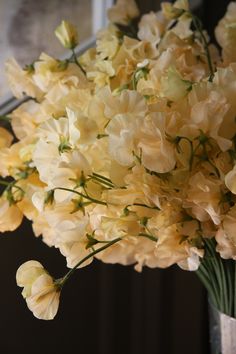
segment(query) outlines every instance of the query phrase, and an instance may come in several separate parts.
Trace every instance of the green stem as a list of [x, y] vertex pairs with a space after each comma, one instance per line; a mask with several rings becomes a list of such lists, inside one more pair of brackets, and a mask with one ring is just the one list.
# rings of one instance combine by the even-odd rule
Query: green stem
[[235, 261], [231, 260], [225, 260], [221, 258], [219, 254], [216, 250], [216, 243], [215, 239], [204, 239], [205, 247], [205, 255], [201, 262], [200, 266], [196, 273], [208, 291], [214, 306], [220, 311], [227, 315], [236, 317], [236, 265]]
[[222, 297], [222, 304], [223, 312], [227, 314], [229, 313], [228, 302], [228, 292], [227, 285], [226, 276], [223, 264], [221, 258], [219, 257], [218, 261], [219, 263], [220, 275], [222, 283], [221, 282], [222, 286], [221, 293], [222, 294], [221, 299]]
[[229, 316], [234, 317], [233, 308], [234, 290], [233, 292], [234, 273], [234, 269], [233, 269], [231, 260], [227, 261], [229, 262], [223, 262], [226, 274], [227, 279], [228, 291], [228, 312], [229, 310], [228, 314]]
[[8, 187], [8, 185], [9, 187], [12, 182], [8, 182], [0, 180], [0, 185], [3, 185]]
[[144, 207], [150, 209], [156, 210], [160, 210], [160, 208], [156, 206], [152, 207], [153, 206], [149, 206], [145, 204], [139, 203], [135, 203], [133, 204], [128, 206], [128, 207], [131, 206], [137, 206]]
[[58, 286], [63, 287], [65, 283], [73, 274], [77, 269], [80, 266], [89, 259], [93, 257], [95, 255], [108, 248], [114, 244], [122, 240], [122, 239], [123, 238], [119, 237], [113, 240], [101, 247], [95, 250], [86, 256], [81, 260], [58, 282]]
[[208, 280], [211, 285], [212, 289], [214, 293], [215, 300], [216, 306], [217, 308], [221, 308], [221, 299], [220, 295], [221, 295], [220, 291], [218, 278], [217, 273], [217, 268], [214, 264], [214, 259], [210, 253], [210, 257], [206, 256], [203, 261], [202, 260], [201, 266], [205, 271], [206, 275], [207, 273]]
[[139, 233], [138, 236], [145, 237], [155, 242], [159, 241], [158, 240], [157, 238], [150, 234], [143, 233]]
[[210, 74], [209, 79], [210, 82], [212, 82], [214, 77], [214, 70], [210, 54], [207, 40], [203, 32], [202, 25], [202, 24], [199, 18], [191, 13], [190, 14], [192, 18], [193, 22], [193, 23], [196, 29], [199, 33], [203, 43], [204, 49], [206, 54], [207, 60], [208, 65]]
[[194, 156], [201, 145], [201, 143], [198, 143], [196, 147], [194, 148], [193, 152]]
[[137, 88], [137, 82], [135, 78], [136, 71], [135, 71], [132, 76], [131, 83], [133, 91], [134, 90], [138, 89]]
[[81, 65], [78, 60], [75, 52], [73, 48], [72, 50], [72, 58], [73, 58], [76, 65], [78, 66], [85, 76], [86, 76], [86, 72]]
[[217, 301], [214, 294], [213, 290], [211, 286], [211, 283], [208, 276], [207, 276], [205, 271], [203, 269], [202, 265], [200, 265], [198, 270], [196, 272], [197, 275], [207, 290], [214, 305], [217, 307]]
[[88, 177], [93, 180], [101, 184], [105, 184], [103, 185], [107, 186], [111, 188], [114, 188], [114, 185], [112, 183], [108, 182], [107, 181], [102, 179], [98, 177], [93, 175], [89, 175]]
[[78, 195], [88, 200], [89, 200], [94, 203], [103, 205], [107, 205], [107, 203], [102, 201], [100, 201], [96, 199], [77, 191], [72, 189], [61, 187], [57, 187], [53, 189], [56, 190], [62, 190], [70, 192]]
[[108, 134], [98, 134], [97, 137], [97, 139], [101, 139], [109, 136]]
[[212, 162], [209, 158], [207, 161], [210, 165], [211, 165], [215, 172], [218, 178], [220, 178], [220, 173], [218, 169]]
[[207, 158], [207, 160], [206, 160], [213, 168], [218, 178], [220, 178], [220, 173], [218, 169], [209, 158], [208, 155], [206, 145], [205, 143], [202, 143], [203, 151], [204, 154]]
[[5, 190], [9, 190], [8, 191], [13, 189], [14, 188], [18, 189], [19, 190], [23, 193], [25, 193], [25, 191], [19, 186], [15, 184], [19, 181], [15, 180], [11, 182], [7, 182], [7, 181], [0, 180], [0, 185], [3, 185], [7, 187]]
[[94, 172], [93, 175], [94, 176], [98, 177], [99, 178], [107, 181], [113, 184], [113, 185], [115, 184], [111, 181], [112, 180], [104, 176]]
[[181, 140], [185, 140], [189, 143], [190, 147], [190, 152], [189, 165], [189, 169], [191, 172], [193, 163], [194, 155], [193, 143], [189, 138], [185, 137], [182, 136], [178, 138], [181, 138]]
[[226, 304], [225, 299], [227, 296], [227, 288], [225, 278], [224, 269], [222, 266], [221, 260], [219, 256], [216, 252], [215, 247], [216, 246], [213, 240], [205, 240], [205, 244], [211, 257], [212, 272], [210, 274], [215, 273], [215, 278], [218, 285], [219, 297], [219, 305], [218, 307], [220, 311], [225, 312], [226, 310], [227, 305]]
[[0, 115], [0, 121], [3, 121], [9, 123], [11, 122], [11, 118], [8, 116], [4, 115]]

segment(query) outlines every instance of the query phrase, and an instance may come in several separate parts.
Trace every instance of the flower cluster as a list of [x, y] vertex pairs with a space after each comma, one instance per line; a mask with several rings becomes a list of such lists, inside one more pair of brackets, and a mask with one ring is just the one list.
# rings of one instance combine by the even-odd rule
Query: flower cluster
[[[205, 239], [215, 238], [221, 257], [236, 259], [236, 163], [236, 99], [236, 26], [236, 4], [231, 2], [225, 16], [216, 28], [216, 37], [222, 48], [222, 58], [215, 46], [210, 43], [199, 19], [190, 12], [187, 0], [177, 0], [174, 4], [162, 3], [162, 11], [141, 16], [134, 1], [119, 0], [107, 13], [111, 23], [97, 34], [96, 46], [77, 58], [74, 50], [78, 40], [74, 27], [64, 21], [55, 33], [64, 46], [72, 50], [72, 56], [62, 62], [43, 53], [38, 60], [22, 69], [14, 60], [9, 60], [6, 66], [10, 86], [15, 96], [20, 98], [27, 94], [29, 98], [9, 115], [11, 126], [17, 141], [12, 144], [13, 137], [2, 127], [0, 133], [0, 172], [4, 189], [0, 199], [0, 231], [13, 230], [20, 225], [23, 216], [31, 220], [35, 235], [40, 236], [47, 245], [57, 247], [66, 258], [68, 267], [73, 269], [58, 283], [60, 287], [75, 269], [90, 264], [94, 256], [106, 263], [135, 264], [135, 269], [141, 271], [143, 266], [164, 268], [176, 263], [183, 269], [196, 270], [204, 253]], [[60, 297], [56, 284], [38, 263], [27, 263], [18, 272], [18, 284], [25, 287], [24, 293], [29, 307], [39, 318], [53, 318], [58, 306], [48, 311], [48, 302], [55, 304]], [[41, 293], [46, 293], [43, 306], [39, 306]]]

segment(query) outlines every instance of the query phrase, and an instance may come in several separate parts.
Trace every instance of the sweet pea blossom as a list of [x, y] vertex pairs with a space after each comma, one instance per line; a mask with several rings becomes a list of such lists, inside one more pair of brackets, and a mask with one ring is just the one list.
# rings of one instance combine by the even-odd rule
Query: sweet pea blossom
[[64, 21], [62, 21], [55, 31], [55, 34], [61, 43], [65, 48], [71, 49], [76, 47], [78, 43], [78, 36], [76, 28], [71, 23]]
[[162, 9], [164, 16], [168, 19], [175, 19], [181, 16], [184, 12], [189, 10], [189, 5], [187, 0], [177, 0], [173, 4], [166, 2], [162, 2]]
[[225, 177], [225, 183], [228, 189], [234, 194], [236, 194], [236, 166], [234, 166], [234, 168], [230, 171], [229, 171]]
[[0, 232], [13, 231], [17, 229], [21, 223], [23, 219], [23, 215], [20, 209], [14, 204], [10, 205], [8, 199], [7, 201], [6, 196], [2, 196], [1, 198], [0, 196]]
[[131, 20], [139, 16], [139, 10], [134, 0], [129, 0], [128, 2], [124, 0], [118, 0], [115, 5], [108, 10], [108, 17], [111, 22], [120, 24], [124, 25], [128, 25], [130, 21]]
[[40, 319], [46, 320], [50, 320], [54, 318], [58, 310], [60, 293], [60, 287], [55, 283], [53, 279], [46, 271], [40, 263], [36, 261], [28, 261], [20, 266], [16, 273], [16, 277], [17, 285], [24, 288], [22, 294], [26, 301], [28, 308], [33, 312], [34, 316]]
[[220, 20], [215, 30], [216, 39], [222, 48], [223, 50], [223, 57], [225, 61], [226, 62], [224, 63], [235, 62], [236, 56], [236, 52], [234, 44], [235, 43], [236, 35], [236, 6], [235, 2], [230, 2], [227, 9], [225, 16]]
[[210, 249], [217, 257], [236, 260], [236, 240], [235, 236], [236, 218], [236, 113], [236, 68], [235, 59], [236, 37], [235, 33], [236, 13], [235, 3], [230, 3], [226, 14], [217, 27], [216, 36], [222, 48], [222, 54], [211, 44], [197, 17], [191, 14], [187, 0], [178, 0], [173, 3], [162, 3], [162, 11], [141, 16], [134, 0], [119, 0], [108, 12], [109, 25], [98, 33], [95, 47], [77, 57], [74, 50], [78, 40], [75, 27], [64, 21], [56, 30], [56, 35], [62, 44], [72, 51], [66, 60], [58, 60], [44, 53], [32, 64], [22, 69], [13, 59], [7, 62], [7, 72], [9, 83], [15, 96], [21, 98], [26, 94], [29, 98], [6, 117], [0, 119], [9, 120], [17, 142], [5, 128], [0, 127], [0, 185], [3, 190], [0, 199], [0, 232], [16, 230], [24, 216], [32, 221], [34, 234], [49, 246], [57, 248], [65, 258], [69, 270], [63, 278], [55, 281], [38, 261], [25, 262], [17, 271], [17, 284], [24, 288], [22, 293], [30, 310], [40, 319], [52, 319], [57, 313], [61, 288], [76, 269], [90, 265], [95, 257], [107, 263], [133, 264], [138, 272], [145, 266], [165, 268], [175, 264], [184, 269], [201, 273]]

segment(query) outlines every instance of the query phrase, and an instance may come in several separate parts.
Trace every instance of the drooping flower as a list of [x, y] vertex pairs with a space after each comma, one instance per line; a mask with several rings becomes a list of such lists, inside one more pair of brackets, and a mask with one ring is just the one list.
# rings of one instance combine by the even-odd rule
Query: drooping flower
[[60, 293], [60, 288], [53, 279], [46, 271], [40, 263], [36, 261], [28, 261], [20, 266], [16, 273], [16, 277], [17, 285], [24, 288], [22, 294], [26, 301], [28, 308], [33, 312], [34, 316], [40, 319], [46, 320], [50, 320], [54, 318], [58, 310]]

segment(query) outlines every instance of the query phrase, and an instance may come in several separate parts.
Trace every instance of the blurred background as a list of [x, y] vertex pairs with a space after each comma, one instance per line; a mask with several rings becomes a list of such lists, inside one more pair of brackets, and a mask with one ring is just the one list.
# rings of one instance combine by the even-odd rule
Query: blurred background
[[[51, 249], [34, 237], [29, 223], [25, 222], [16, 233], [0, 235], [0, 277], [1, 281], [0, 304], [0, 354], [60, 354], [64, 353], [95, 354], [209, 354], [208, 337], [208, 319], [206, 294], [195, 274], [182, 271], [175, 266], [166, 270], [154, 269], [144, 269], [140, 275], [131, 268], [118, 265], [106, 265], [96, 261], [89, 267], [79, 270], [68, 283], [63, 290], [59, 312], [54, 321], [46, 322], [35, 319], [26, 307], [25, 303], [15, 283], [15, 273], [20, 264], [31, 259], [39, 260], [56, 278], [62, 276], [66, 270], [65, 260], [56, 249]], [[112, 4], [112, 0], [43, 0], [39, 1], [29, 0], [0, 0], [0, 111], [11, 98], [3, 73], [4, 63], [8, 57], [13, 56], [23, 65], [30, 63], [43, 51], [58, 58], [66, 54], [52, 33], [63, 18], [78, 26], [82, 46], [93, 42], [95, 31], [106, 24], [106, 9]], [[226, 10], [228, 0], [215, 0], [194, 0], [190, 2], [193, 10], [200, 16], [213, 39], [213, 29]], [[142, 12], [159, 9], [161, 1], [139, 0], [137, 2]]]
[[[0, 37], [0, 70], [3, 71], [4, 67], [4, 63], [8, 58], [13, 56], [22, 66], [32, 62], [43, 52], [59, 57], [63, 55], [65, 50], [56, 38], [54, 34], [55, 29], [63, 19], [68, 19], [79, 27], [80, 41], [82, 42], [92, 36], [92, 0], [62, 0], [42, 0], [38, 1], [28, 0], [0, 0], [0, 28], [1, 32]], [[0, 95], [7, 94], [8, 90], [4, 75], [1, 75], [0, 84]]]

